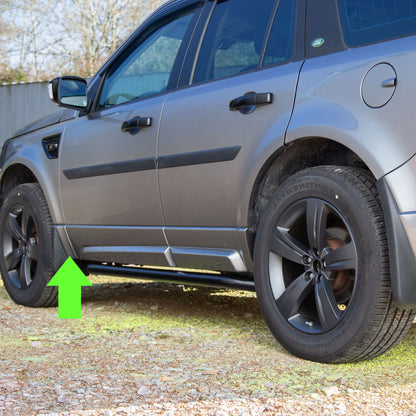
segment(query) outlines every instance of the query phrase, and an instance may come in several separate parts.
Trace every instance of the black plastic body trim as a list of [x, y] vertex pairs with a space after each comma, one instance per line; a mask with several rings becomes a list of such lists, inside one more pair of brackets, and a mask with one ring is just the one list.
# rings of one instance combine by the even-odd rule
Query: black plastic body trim
[[57, 159], [59, 155], [59, 147], [61, 136], [61, 134], [56, 134], [42, 139], [42, 146], [45, 153], [48, 159]]
[[3, 145], [1, 150], [0, 159], [0, 170], [3, 169], [4, 164], [6, 160], [6, 155], [8, 147], [14, 139], [13, 137], [8, 139], [3, 143]]
[[181, 272], [177, 271], [161, 270], [150, 269], [134, 267], [118, 266], [112, 266], [100, 264], [86, 264], [86, 272], [92, 273], [118, 276], [155, 281], [169, 282], [179, 284], [184, 284], [207, 287], [230, 288], [249, 291], [255, 291], [254, 281], [246, 276], [237, 276], [233, 277], [223, 275]]
[[377, 181], [377, 186], [382, 203], [383, 210], [389, 245], [390, 270], [394, 301], [397, 307], [404, 309], [416, 308], [416, 260], [400, 218], [400, 213], [393, 196], [384, 178]]
[[[306, 40], [305, 44], [306, 58], [311, 58], [341, 51], [347, 49], [343, 39], [341, 26], [337, 6], [337, 2], [333, 0], [307, 0], [306, 27]], [[313, 46], [313, 42], [318, 39], [323, 39], [323, 43]]]
[[110, 163], [106, 164], [82, 167], [64, 170], [63, 172], [66, 178], [71, 180], [98, 176], [102, 176], [129, 172], [151, 170], [156, 169], [155, 158], [147, 158], [145, 159], [141, 159]]
[[141, 171], [176, 167], [221, 162], [230, 161], [235, 159], [242, 146], [234, 146], [225, 148], [194, 152], [160, 157], [156, 160], [155, 158], [149, 158], [110, 163], [106, 164], [82, 167], [64, 170], [63, 172], [66, 178], [70, 180], [83, 178]]
[[184, 166], [222, 162], [234, 160], [238, 154], [242, 146], [234, 146], [225, 148], [202, 151], [173, 155], [159, 157], [157, 161], [158, 167], [160, 169]]

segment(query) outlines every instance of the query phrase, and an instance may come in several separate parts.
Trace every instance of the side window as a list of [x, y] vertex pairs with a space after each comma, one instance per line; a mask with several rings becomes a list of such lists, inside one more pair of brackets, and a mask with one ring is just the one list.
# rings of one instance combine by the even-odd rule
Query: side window
[[404, 1], [392, 0], [338, 0], [339, 11], [344, 34], [344, 38], [347, 45], [354, 47], [409, 35], [416, 33], [416, 0], [408, 0]]
[[258, 66], [265, 38], [276, 0], [227, 0], [220, 2], [216, 5], [208, 25], [201, 47], [193, 78], [193, 83], [197, 83], [233, 75], [254, 69]]
[[121, 104], [132, 100], [157, 94], [167, 89], [172, 70], [179, 50], [193, 16], [193, 10], [158, 28], [152, 33], [133, 50], [121, 55], [109, 70], [106, 75], [99, 101], [100, 108]]
[[286, 61], [292, 58], [294, 52], [295, 32], [296, 6], [298, 2], [291, 0], [280, 0], [276, 15], [272, 26], [264, 57], [263, 66], [272, 65]]

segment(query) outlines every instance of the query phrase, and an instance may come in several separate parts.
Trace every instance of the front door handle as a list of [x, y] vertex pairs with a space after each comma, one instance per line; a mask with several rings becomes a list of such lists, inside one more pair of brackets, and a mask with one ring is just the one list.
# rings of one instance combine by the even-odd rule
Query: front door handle
[[230, 101], [229, 106], [230, 111], [234, 111], [241, 110], [245, 107], [254, 107], [267, 105], [273, 103], [273, 93], [250, 93], [245, 95], [238, 97]]
[[126, 132], [131, 130], [134, 129], [139, 129], [149, 127], [153, 126], [152, 125], [152, 118], [150, 117], [135, 117], [131, 119], [124, 122], [121, 127], [122, 132]]

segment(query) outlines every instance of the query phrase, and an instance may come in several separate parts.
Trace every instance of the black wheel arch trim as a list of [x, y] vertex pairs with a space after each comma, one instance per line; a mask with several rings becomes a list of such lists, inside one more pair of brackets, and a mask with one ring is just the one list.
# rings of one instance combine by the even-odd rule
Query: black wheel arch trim
[[69, 256], [66, 252], [63, 245], [56, 226], [53, 226], [52, 231], [52, 237], [53, 241], [52, 241], [54, 253], [53, 262], [53, 270], [58, 271], [61, 266], [62, 266]]
[[392, 193], [385, 179], [386, 178], [382, 178], [377, 182], [377, 186], [382, 204], [389, 246], [390, 272], [393, 291], [393, 298], [397, 307], [404, 309], [416, 308], [416, 260], [405, 230], [400, 219], [400, 213]]

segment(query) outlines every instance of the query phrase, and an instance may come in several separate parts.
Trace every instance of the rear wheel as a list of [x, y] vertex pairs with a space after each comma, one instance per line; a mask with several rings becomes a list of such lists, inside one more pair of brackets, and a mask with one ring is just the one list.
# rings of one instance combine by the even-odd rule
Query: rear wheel
[[0, 210], [0, 271], [6, 289], [12, 299], [19, 304], [36, 307], [57, 305], [57, 288], [45, 286], [54, 275], [53, 262], [52, 221], [46, 201], [39, 185], [31, 183], [20, 185], [11, 190], [6, 197]]
[[371, 358], [386, 351], [400, 341], [413, 321], [414, 312], [398, 310], [393, 304], [389, 274], [388, 248], [382, 213], [374, 183], [365, 173], [354, 169], [334, 167], [319, 167], [305, 170], [293, 176], [282, 185], [270, 202], [259, 225], [255, 248], [255, 283], [261, 310], [269, 327], [281, 344], [294, 354], [307, 359], [323, 362], [346, 362]]

